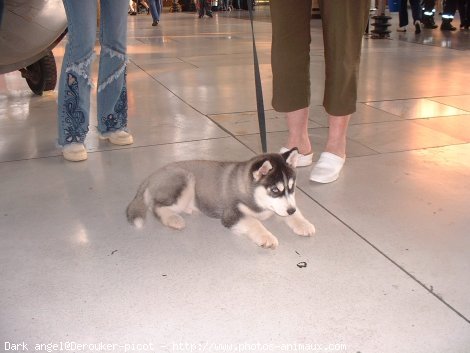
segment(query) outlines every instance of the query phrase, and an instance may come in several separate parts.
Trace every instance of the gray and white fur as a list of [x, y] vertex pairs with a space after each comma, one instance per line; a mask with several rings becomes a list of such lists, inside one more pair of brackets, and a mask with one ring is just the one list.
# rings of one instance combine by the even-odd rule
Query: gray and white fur
[[176, 229], [184, 229], [185, 222], [180, 213], [191, 213], [199, 210], [208, 216], [220, 219], [223, 225], [238, 234], [247, 236], [258, 245], [267, 248], [277, 248], [278, 239], [260, 223], [274, 214], [278, 214], [297, 235], [310, 236], [316, 232], [314, 226], [303, 217], [295, 202], [295, 170], [298, 154], [296, 148], [282, 154], [262, 154], [244, 162], [228, 162], [195, 160], [176, 162], [167, 165], [150, 175], [140, 186], [136, 195], [127, 208], [127, 217], [129, 222], [139, 228], [143, 226], [148, 209], [152, 210], [156, 217], [166, 226]]

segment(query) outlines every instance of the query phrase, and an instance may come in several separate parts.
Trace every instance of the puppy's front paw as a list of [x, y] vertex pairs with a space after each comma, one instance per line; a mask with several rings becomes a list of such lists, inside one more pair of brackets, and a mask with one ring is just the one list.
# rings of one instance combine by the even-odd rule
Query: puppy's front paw
[[266, 248], [268, 248], [275, 249], [279, 244], [279, 242], [277, 238], [272, 234], [268, 232], [266, 232], [256, 236], [252, 237], [253, 241], [259, 246]]
[[309, 222], [305, 220], [304, 222], [299, 222], [298, 226], [294, 229], [292, 230], [297, 234], [303, 236], [312, 236], [314, 235], [316, 230], [315, 229], [314, 225]]
[[243, 218], [230, 229], [236, 234], [248, 236], [253, 242], [262, 247], [267, 248], [275, 249], [279, 244], [278, 239], [270, 232], [256, 219], [248, 216]]
[[295, 234], [302, 236], [313, 236], [315, 233], [315, 229], [314, 225], [310, 223], [310, 222], [303, 218], [294, 218], [288, 223], [291, 228]]

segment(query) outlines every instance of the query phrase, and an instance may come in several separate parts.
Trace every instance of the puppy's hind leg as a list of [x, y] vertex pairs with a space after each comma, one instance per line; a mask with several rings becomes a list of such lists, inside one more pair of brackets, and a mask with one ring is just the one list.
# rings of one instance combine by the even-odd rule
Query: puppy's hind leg
[[184, 229], [186, 225], [184, 219], [175, 211], [173, 206], [166, 206], [160, 207], [156, 206], [154, 210], [155, 215], [161, 220], [162, 224], [170, 228], [178, 230]]
[[164, 225], [174, 229], [180, 230], [186, 227], [184, 219], [180, 215], [181, 212], [191, 213], [192, 208], [194, 207], [195, 188], [194, 175], [182, 169], [177, 169], [170, 173], [169, 173], [163, 181], [161, 180], [158, 186], [158, 191], [153, 193], [154, 197], [153, 202], [154, 207], [153, 210], [157, 218], [159, 218]]
[[186, 178], [186, 186], [177, 202], [178, 208], [183, 212], [188, 214], [192, 214], [194, 210], [195, 211], [199, 211], [195, 205], [195, 178], [193, 174], [188, 174]]

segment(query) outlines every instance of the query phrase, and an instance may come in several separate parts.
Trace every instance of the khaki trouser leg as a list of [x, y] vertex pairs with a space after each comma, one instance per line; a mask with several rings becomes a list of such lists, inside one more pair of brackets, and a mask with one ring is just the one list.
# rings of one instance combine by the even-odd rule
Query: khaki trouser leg
[[272, 54], [273, 90], [273, 97], [272, 104], [275, 110], [281, 112], [289, 112], [308, 107], [310, 103], [310, 40], [311, 0], [270, 0], [272, 27]]
[[[370, 4], [370, 0], [320, 0], [320, 9], [322, 17], [325, 52], [325, 82], [324, 105], [327, 112], [332, 115], [339, 116], [351, 114], [356, 110], [358, 72], [359, 68], [362, 39], [367, 23]], [[310, 34], [311, 0], [296, 0], [295, 2], [282, 0], [270, 0], [273, 32], [272, 45], [273, 97], [272, 104], [275, 110], [282, 112], [289, 112], [308, 107], [310, 103]]]
[[357, 89], [362, 39], [367, 24], [370, 5], [370, 0], [320, 0], [320, 10], [322, 18], [325, 53], [325, 89], [323, 105], [328, 114], [336, 116], [350, 115], [356, 111]]

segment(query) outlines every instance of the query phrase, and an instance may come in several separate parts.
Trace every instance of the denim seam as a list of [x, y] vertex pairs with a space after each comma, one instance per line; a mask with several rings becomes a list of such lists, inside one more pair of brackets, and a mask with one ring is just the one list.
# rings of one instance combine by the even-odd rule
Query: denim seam
[[112, 58], [117, 57], [124, 62], [123, 63], [123, 64], [103, 82], [99, 84], [98, 88], [98, 92], [99, 92], [103, 91], [106, 87], [123, 74], [126, 68], [129, 61], [129, 60], [126, 54], [117, 51], [105, 46], [103, 46], [101, 50], [101, 55], [108, 55]]
[[83, 58], [73, 63], [67, 65], [67, 67], [65, 71], [67, 73], [74, 72], [78, 75], [84, 78], [89, 86], [93, 87], [94, 85], [88, 73], [88, 69], [93, 60], [95, 59], [96, 55], [94, 51], [91, 52], [91, 53], [87, 55]]

